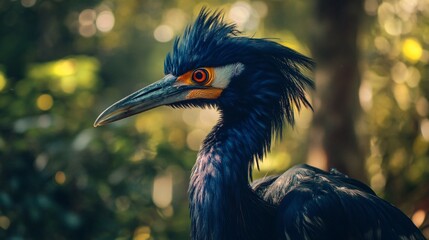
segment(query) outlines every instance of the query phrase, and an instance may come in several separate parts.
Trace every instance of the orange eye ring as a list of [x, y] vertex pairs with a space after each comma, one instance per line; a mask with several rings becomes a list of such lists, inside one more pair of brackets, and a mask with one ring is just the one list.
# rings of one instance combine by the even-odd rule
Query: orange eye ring
[[192, 72], [192, 81], [199, 84], [203, 84], [207, 82], [209, 78], [209, 73], [206, 69], [200, 68], [202, 69], [197, 69]]

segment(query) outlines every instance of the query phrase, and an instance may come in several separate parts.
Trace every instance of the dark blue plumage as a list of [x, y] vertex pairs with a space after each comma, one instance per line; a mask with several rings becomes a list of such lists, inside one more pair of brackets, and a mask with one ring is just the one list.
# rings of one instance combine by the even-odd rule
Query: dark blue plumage
[[294, 124], [293, 107], [310, 106], [304, 95], [304, 87], [314, 85], [300, 70], [313, 67], [312, 61], [290, 49], [268, 40], [239, 37], [234, 26], [223, 23], [219, 12], [212, 14], [203, 10], [193, 25], [187, 28], [182, 38], [175, 41], [172, 55], [168, 55], [165, 64], [165, 72], [180, 75], [195, 68], [207, 66], [222, 66], [237, 62], [244, 63], [245, 71], [231, 82], [220, 98], [207, 103], [216, 105], [221, 113], [221, 119], [204, 142], [193, 171], [189, 190], [192, 224], [192, 235], [194, 239], [367, 239], [400, 239], [401, 234], [405, 239], [414, 235], [416, 239], [424, 239], [408, 218], [395, 208], [377, 197], [366, 185], [342, 175], [326, 173], [314, 168], [304, 165], [293, 168], [278, 178], [270, 178], [253, 183], [253, 189], [249, 185], [249, 176], [247, 172], [252, 162], [260, 160], [269, 148], [273, 133], [280, 134], [284, 120]]
[[[190, 70], [205, 66], [217, 67], [239, 62], [244, 64], [245, 70], [239, 77], [237, 81], [232, 80], [229, 86], [224, 92], [221, 98], [214, 100], [204, 100], [200, 99], [175, 103], [171, 105], [189, 104], [194, 105], [214, 105], [219, 108], [225, 121], [241, 121], [243, 115], [248, 115], [251, 111], [258, 114], [253, 116], [255, 121], [264, 121], [264, 126], [272, 131], [261, 131], [254, 144], [259, 150], [253, 152], [256, 159], [262, 159], [263, 155], [270, 146], [272, 132], [280, 135], [285, 118], [289, 123], [294, 124], [294, 107], [300, 109], [301, 105], [311, 107], [305, 96], [304, 87], [313, 87], [313, 82], [301, 72], [306, 69], [312, 69], [314, 64], [312, 60], [296, 52], [277, 43], [264, 39], [249, 38], [237, 36], [238, 32], [234, 26], [222, 22], [222, 16], [220, 12], [211, 13], [203, 9], [193, 25], [187, 27], [181, 39], [177, 38], [174, 44], [172, 53], [168, 54], [165, 61], [165, 73], [179, 76]], [[248, 108], [250, 104], [259, 104], [252, 108]]]
[[405, 215], [392, 205], [377, 197], [369, 187], [336, 171], [327, 172], [305, 165], [299, 165], [278, 176], [264, 178], [250, 183], [252, 165], [261, 160], [270, 149], [272, 137], [281, 135], [284, 122], [294, 124], [294, 108], [311, 107], [305, 96], [305, 88], [314, 86], [312, 81], [304, 75], [305, 70], [311, 70], [314, 64], [310, 59], [288, 48], [269, 40], [243, 37], [233, 26], [223, 23], [220, 12], [211, 13], [203, 8], [193, 25], [187, 28], [182, 37], [176, 40], [172, 51], [165, 60], [165, 78], [119, 101], [104, 111], [95, 122], [96, 127], [162, 105], [179, 107], [196, 106], [215, 106], [222, 117], [204, 141], [192, 173], [189, 188], [189, 197], [191, 217], [191, 239], [294, 239], [425, 239], [419, 231]]

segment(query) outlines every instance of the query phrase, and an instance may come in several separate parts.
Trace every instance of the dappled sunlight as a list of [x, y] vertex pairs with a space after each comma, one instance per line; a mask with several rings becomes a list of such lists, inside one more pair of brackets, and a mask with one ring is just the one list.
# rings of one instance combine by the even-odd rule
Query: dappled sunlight
[[187, 145], [191, 150], [198, 151], [202, 142], [206, 135], [206, 132], [201, 129], [194, 129], [188, 134], [186, 139]]
[[52, 96], [48, 94], [43, 94], [39, 96], [36, 101], [37, 107], [41, 110], [46, 111], [52, 108], [52, 107], [54, 103]]
[[85, 9], [80, 12], [77, 19], [79, 26], [78, 31], [81, 36], [89, 38], [94, 36], [97, 32], [97, 30], [103, 33], [106, 33], [111, 31], [115, 25], [115, 17], [112, 11], [106, 5], [102, 5], [95, 9]]
[[136, 229], [135, 229], [134, 233], [133, 240], [146, 240], [151, 239], [151, 231], [150, 227], [146, 226], [141, 226]]
[[[270, 175], [272, 174], [284, 172], [284, 169], [286, 169], [290, 167], [292, 162], [291, 157], [289, 153], [282, 151], [284, 152], [281, 152], [270, 154], [261, 162], [259, 164], [259, 168], [258, 170], [258, 166], [254, 166], [255, 174], [255, 178], [257, 178], [261, 176]], [[261, 172], [256, 172], [259, 170]]]
[[396, 100], [400, 109], [405, 111], [408, 110], [408, 109], [410, 105], [410, 96], [409, 89], [403, 84], [396, 84], [393, 89], [393, 92]]
[[7, 80], [3, 72], [0, 71], [0, 92], [4, 90], [7, 85]]
[[32, 7], [36, 4], [37, 0], [21, 0], [21, 2], [22, 6], [28, 8]]
[[96, 19], [96, 26], [99, 31], [104, 32], [110, 32], [113, 28], [115, 23], [115, 19], [113, 13], [109, 10], [102, 10], [98, 15]]
[[162, 42], [168, 42], [172, 40], [174, 36], [173, 28], [168, 25], [159, 25], [154, 31], [154, 37], [157, 41]]
[[33, 65], [30, 69], [28, 74], [29, 78], [48, 84], [48, 89], [55, 93], [62, 92], [68, 94], [73, 94], [76, 90], [87, 89], [93, 89], [98, 79], [96, 75], [99, 65], [96, 59], [84, 56], [76, 56], [51, 62]]
[[95, 10], [91, 9], [84, 9], [79, 15], [79, 33], [84, 37], [90, 37], [94, 35], [95, 35], [96, 31], [95, 22], [96, 18], [96, 14]]
[[244, 2], [239, 1], [241, 2], [236, 2], [231, 8], [228, 15], [231, 20], [235, 23], [236, 23], [239, 29], [242, 30], [244, 29], [247, 22], [249, 22], [252, 12], [252, 8], [249, 3], [242, 1]]
[[359, 98], [361, 106], [363, 110], [368, 111], [372, 108], [373, 102], [373, 95], [372, 88], [371, 84], [367, 81], [362, 81], [359, 90]]
[[185, 144], [186, 133], [183, 129], [179, 128], [172, 128], [169, 133], [168, 136], [168, 141], [169, 143], [173, 148], [180, 149], [184, 148]]
[[62, 171], [57, 171], [55, 174], [55, 182], [60, 185], [63, 185], [66, 181], [66, 174]]
[[428, 115], [429, 111], [429, 103], [425, 97], [421, 96], [420, 96], [416, 102], [416, 106], [415, 106], [417, 114], [421, 117], [426, 117]]
[[75, 74], [76, 71], [75, 66], [75, 65], [72, 59], [69, 59], [65, 60], [61, 60], [54, 63], [52, 67], [52, 74], [58, 77], [66, 77]]
[[190, 16], [181, 9], [179, 8], [172, 8], [166, 10], [163, 15], [163, 23], [167, 25], [172, 27], [176, 33], [181, 32], [190, 20]]
[[413, 38], [406, 38], [403, 43], [402, 49], [402, 53], [406, 59], [407, 59], [412, 62], [415, 62], [421, 59], [423, 53], [423, 49], [420, 43], [417, 39]]
[[373, 190], [380, 194], [382, 194], [385, 186], [386, 181], [385, 177], [383, 173], [382, 165], [382, 158], [379, 143], [380, 145], [379, 139], [375, 138], [377, 137], [372, 137], [371, 142], [370, 151], [370, 155], [366, 162], [366, 166], [368, 173], [370, 177], [370, 185]]
[[423, 137], [426, 141], [429, 141], [429, 119], [423, 119], [420, 124], [421, 133]]
[[156, 206], [163, 209], [168, 207], [171, 204], [173, 196], [173, 182], [172, 175], [171, 173], [167, 171], [166, 173], [160, 174], [156, 176], [153, 182], [153, 185], [152, 198]]
[[412, 220], [414, 224], [418, 227], [420, 227], [423, 223], [426, 217], [426, 212], [423, 210], [421, 209], [417, 211], [412, 215]]
[[236, 24], [239, 30], [252, 32], [256, 31], [263, 20], [264, 17], [266, 17], [268, 10], [266, 3], [261, 1], [255, 2], [238, 1], [233, 3], [230, 8], [228, 12], [228, 17], [232, 22]]
[[5, 230], [7, 230], [8, 229], [10, 225], [10, 221], [8, 217], [6, 216], [2, 216], [4, 215], [0, 216], [0, 227]]
[[[429, 10], [429, 2], [425, 0], [415, 0], [381, 1], [365, 0], [365, 10], [368, 15], [373, 16], [377, 22], [372, 28], [374, 39], [372, 45], [364, 51], [377, 53], [368, 58], [359, 94], [360, 103], [366, 114], [368, 134], [371, 138], [371, 150], [366, 162], [370, 184], [378, 194], [390, 196], [403, 195], [397, 191], [406, 191], [404, 187], [399, 190], [398, 186], [409, 184], [419, 185], [428, 180], [429, 172], [427, 161], [429, 134], [429, 125], [427, 120], [429, 105], [427, 99], [427, 85], [428, 41], [423, 32], [428, 32], [429, 26], [422, 20], [427, 18]], [[406, 201], [400, 197], [393, 197], [397, 202]], [[396, 187], [396, 193], [388, 193]], [[420, 216], [417, 212], [416, 219]]]

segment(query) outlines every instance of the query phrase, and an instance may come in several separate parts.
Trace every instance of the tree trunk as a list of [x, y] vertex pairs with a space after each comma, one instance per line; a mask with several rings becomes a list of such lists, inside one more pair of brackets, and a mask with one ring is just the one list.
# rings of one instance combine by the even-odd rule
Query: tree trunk
[[318, 0], [315, 4], [315, 20], [313, 32], [312, 51], [317, 65], [315, 74], [316, 88], [314, 102], [315, 112], [310, 132], [310, 137], [308, 157], [308, 163], [326, 170], [334, 168], [354, 178], [365, 180], [364, 164], [365, 160], [356, 135], [355, 126], [360, 110], [358, 98], [358, 91], [360, 83], [359, 60], [357, 37], [361, 18], [363, 14], [363, 0]]

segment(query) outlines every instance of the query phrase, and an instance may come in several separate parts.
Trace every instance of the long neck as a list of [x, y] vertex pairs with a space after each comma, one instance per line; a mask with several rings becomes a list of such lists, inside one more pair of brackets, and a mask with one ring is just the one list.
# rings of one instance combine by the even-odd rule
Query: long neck
[[257, 239], [250, 228], [258, 228], [269, 222], [264, 216], [269, 216], [269, 207], [249, 188], [249, 167], [255, 156], [260, 155], [264, 150], [263, 136], [271, 133], [270, 125], [259, 124], [255, 121], [262, 122], [258, 114], [250, 114], [244, 119], [227, 120], [223, 119], [217, 124], [204, 142], [202, 149], [199, 153], [197, 161], [193, 169], [189, 190], [192, 227], [192, 239]]

